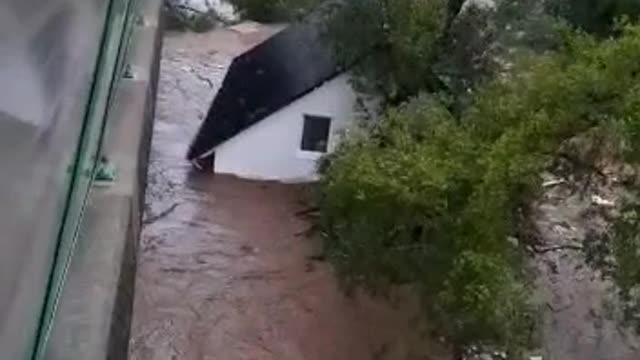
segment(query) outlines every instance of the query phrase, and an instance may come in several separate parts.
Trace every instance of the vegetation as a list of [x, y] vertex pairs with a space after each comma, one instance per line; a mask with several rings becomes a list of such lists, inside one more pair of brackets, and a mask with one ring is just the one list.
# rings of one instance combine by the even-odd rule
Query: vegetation
[[444, 90], [444, 85], [436, 75], [433, 66], [437, 58], [439, 48], [445, 45], [445, 38], [452, 27], [456, 15], [459, 11], [463, 1], [450, 1], [442, 0], [424, 1], [402, 0], [393, 1], [373, 0], [354, 0], [346, 3], [332, 16], [329, 28], [330, 36], [334, 43], [339, 60], [346, 65], [353, 65], [361, 90], [382, 95], [387, 102], [398, 103], [423, 90], [434, 91]]
[[[510, 359], [517, 359], [536, 343], [538, 317], [526, 255], [527, 234], [524, 230], [528, 202], [539, 193], [540, 173], [552, 162], [562, 142], [592, 128], [617, 146], [619, 154], [634, 162], [640, 158], [640, 27], [632, 25], [640, 12], [639, 0], [497, 0], [494, 5], [473, 7], [460, 0], [352, 0], [327, 7], [327, 34], [335, 46], [337, 58], [351, 69], [358, 90], [381, 97], [385, 110], [379, 122], [365, 124], [322, 164], [323, 177], [319, 187], [320, 222], [328, 256], [346, 283], [381, 291], [398, 284], [409, 284], [417, 289], [434, 332], [447, 340], [458, 359], [470, 347], [505, 351]], [[640, 330], [640, 232], [639, 207], [630, 205], [612, 228], [609, 246], [600, 250], [601, 259], [607, 258], [605, 272], [618, 286], [626, 318]], [[302, 14], [317, 4], [318, 0], [233, 0], [244, 15], [257, 20], [281, 20]]]
[[316, 5], [321, 0], [229, 0], [236, 8], [242, 17], [256, 21], [265, 22], [279, 22], [291, 20], [303, 15]]
[[576, 26], [584, 30], [601, 35], [609, 35], [615, 29], [615, 19], [625, 16], [632, 20], [636, 20], [640, 12], [640, 2], [636, 0], [566, 0], [562, 1], [548, 1], [547, 8], [553, 13], [563, 17]]
[[640, 322], [637, 317], [640, 313], [640, 204], [635, 201], [627, 204], [622, 209], [621, 216], [612, 223], [610, 231], [602, 238], [593, 239], [588, 245], [586, 253], [591, 264], [602, 270], [605, 277], [611, 278], [616, 285], [616, 300], [622, 305], [614, 309], [613, 314], [626, 325], [631, 327], [640, 334]]
[[558, 51], [519, 61], [512, 69], [477, 92], [471, 105], [456, 117], [438, 95], [422, 95], [400, 106], [389, 109], [381, 122], [363, 135], [356, 136], [332, 156], [321, 185], [320, 205], [328, 255], [344, 278], [351, 284], [364, 285], [377, 290], [396, 284], [413, 284], [420, 292], [426, 313], [439, 335], [444, 336], [458, 355], [470, 346], [505, 349], [510, 357], [516, 359], [535, 341], [536, 305], [531, 300], [532, 291], [521, 245], [513, 245], [527, 240], [520, 231], [528, 200], [538, 192], [539, 174], [550, 162], [563, 141], [590, 128], [599, 127], [615, 138], [620, 150], [632, 158], [638, 153], [637, 128], [640, 124], [638, 108], [640, 37], [640, 27], [626, 26], [619, 38], [600, 41], [586, 34], [567, 32]]
[[450, 109], [464, 107], [472, 91], [494, 77], [514, 49], [546, 50], [558, 46], [558, 22], [544, 12], [540, 0], [502, 0], [493, 5], [490, 1], [483, 5], [464, 5], [466, 1], [454, 0], [437, 0], [427, 1], [405, 0], [390, 1], [380, 0], [350, 0], [333, 12], [328, 27], [329, 38], [333, 43], [338, 60], [352, 71], [359, 90], [381, 96], [386, 104], [397, 105], [423, 92], [437, 93], [448, 98], [451, 103], [447, 105]]

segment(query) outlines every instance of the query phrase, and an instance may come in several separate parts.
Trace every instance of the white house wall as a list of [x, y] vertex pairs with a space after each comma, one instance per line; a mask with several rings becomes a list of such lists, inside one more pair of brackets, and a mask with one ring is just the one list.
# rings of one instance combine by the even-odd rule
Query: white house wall
[[300, 151], [305, 114], [331, 117], [331, 122], [328, 151], [333, 151], [345, 129], [354, 123], [354, 107], [356, 96], [349, 83], [347, 75], [342, 75], [327, 82], [315, 90], [265, 119], [218, 146], [215, 151], [215, 173], [233, 174], [243, 178], [267, 180], [278, 180], [287, 182], [308, 181], [316, 179], [316, 164], [322, 153]]

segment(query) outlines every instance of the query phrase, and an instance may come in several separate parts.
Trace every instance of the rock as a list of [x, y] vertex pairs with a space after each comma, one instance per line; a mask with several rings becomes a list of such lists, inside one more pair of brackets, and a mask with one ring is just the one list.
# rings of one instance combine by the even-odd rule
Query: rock
[[556, 185], [564, 184], [566, 181], [563, 179], [552, 179], [554, 180], [549, 180], [543, 183], [543, 185], [542, 185], [544, 188], [558, 186]]
[[502, 351], [497, 351], [493, 353], [493, 357], [496, 359], [507, 359], [507, 355], [506, 352]]
[[495, 1], [493, 0], [467, 0], [464, 4], [460, 12], [465, 11], [470, 7], [474, 7], [490, 9], [495, 9], [496, 5]]
[[609, 207], [613, 207], [615, 206], [615, 202], [610, 200], [605, 199], [598, 195], [593, 195], [591, 198], [593, 204], [600, 206]]

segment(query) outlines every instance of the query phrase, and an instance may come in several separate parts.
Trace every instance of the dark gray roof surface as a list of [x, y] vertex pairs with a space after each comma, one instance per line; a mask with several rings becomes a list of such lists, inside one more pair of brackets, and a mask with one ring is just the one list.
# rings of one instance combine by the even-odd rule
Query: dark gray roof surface
[[337, 75], [340, 71], [333, 58], [331, 50], [324, 40], [318, 25], [307, 22], [292, 25], [243, 54], [234, 59], [221, 88], [213, 101], [207, 116], [189, 150], [188, 158], [193, 159], [198, 157], [296, 100]]

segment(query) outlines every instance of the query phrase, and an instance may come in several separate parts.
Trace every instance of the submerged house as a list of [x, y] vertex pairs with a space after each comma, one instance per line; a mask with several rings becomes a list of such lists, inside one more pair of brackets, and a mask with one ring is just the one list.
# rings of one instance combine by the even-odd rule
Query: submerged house
[[356, 118], [354, 108], [357, 97], [349, 82], [348, 75], [338, 67], [332, 56], [331, 50], [323, 40], [318, 28], [309, 22], [292, 25], [234, 59], [220, 89], [211, 106], [208, 114], [189, 150], [188, 157], [197, 167], [210, 169], [216, 173], [231, 174], [244, 178], [290, 182], [314, 180], [317, 176], [317, 161], [324, 155], [334, 150], [345, 130], [354, 124]]

